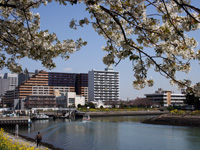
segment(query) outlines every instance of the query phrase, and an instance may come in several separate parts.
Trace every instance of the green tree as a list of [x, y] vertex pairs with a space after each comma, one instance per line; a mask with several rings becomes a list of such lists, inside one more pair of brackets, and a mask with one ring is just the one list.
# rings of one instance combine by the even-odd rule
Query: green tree
[[121, 102], [120, 104], [120, 108], [123, 109], [125, 108], [123, 107], [125, 107], [123, 103]]
[[189, 105], [194, 105], [196, 109], [200, 110], [200, 97], [196, 96], [193, 92], [191, 93], [187, 93], [186, 96], [185, 103]]
[[81, 104], [78, 104], [77, 107], [80, 108], [82, 107]]
[[95, 108], [95, 104], [91, 102], [89, 102], [88, 105], [90, 108]]

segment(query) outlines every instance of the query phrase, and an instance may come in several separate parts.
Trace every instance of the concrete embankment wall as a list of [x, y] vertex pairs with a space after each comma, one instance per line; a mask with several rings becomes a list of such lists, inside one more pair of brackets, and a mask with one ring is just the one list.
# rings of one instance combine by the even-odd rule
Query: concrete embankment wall
[[1, 117], [0, 120], [0, 126], [17, 125], [15, 124], [22, 125], [28, 125], [28, 121], [30, 117]]
[[88, 114], [92, 117], [100, 117], [115, 116], [130, 116], [145, 115], [159, 115], [168, 113], [169, 112], [159, 111], [111, 111], [103, 112], [99, 111], [97, 112], [87, 112], [87, 114]]

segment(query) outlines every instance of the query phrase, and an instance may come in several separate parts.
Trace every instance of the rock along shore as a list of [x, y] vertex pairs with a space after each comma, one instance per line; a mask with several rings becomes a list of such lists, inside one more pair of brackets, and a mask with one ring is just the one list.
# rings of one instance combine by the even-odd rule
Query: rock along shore
[[200, 116], [196, 115], [198, 116], [192, 115], [174, 115], [168, 114], [165, 114], [161, 115], [157, 117], [155, 117], [142, 121], [142, 123], [151, 124], [166, 125], [183, 126], [200, 127]]

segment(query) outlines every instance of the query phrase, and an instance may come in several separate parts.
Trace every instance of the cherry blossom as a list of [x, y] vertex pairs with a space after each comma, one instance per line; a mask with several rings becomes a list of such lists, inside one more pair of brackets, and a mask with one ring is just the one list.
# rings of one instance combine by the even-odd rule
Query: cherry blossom
[[[144, 88], [146, 86], [153, 86], [154, 82], [149, 76], [149, 69], [152, 68], [157, 72], [169, 79], [172, 85], [178, 85], [180, 88], [185, 87], [192, 89], [198, 93], [199, 85], [191, 85], [191, 81], [185, 79], [181, 80], [177, 77], [177, 72], [189, 73], [191, 69], [191, 61], [200, 60], [200, 50], [198, 50], [198, 42], [187, 34], [193, 31], [199, 31], [200, 25], [200, 10], [197, 6], [193, 6], [190, 0], [54, 0], [63, 6], [68, 4], [75, 5], [81, 3], [85, 4], [90, 17], [79, 20], [72, 19], [69, 26], [74, 29], [90, 24], [93, 29], [101, 36], [105, 38], [107, 44], [103, 46], [102, 50], [107, 53], [103, 59], [103, 62], [108, 65], [113, 64], [117, 65], [122, 59], [129, 59], [133, 66], [133, 74], [135, 78], [133, 82], [133, 86], [138, 89]], [[55, 34], [50, 34], [48, 30], [40, 31], [40, 15], [32, 13], [31, 9], [36, 9], [41, 5], [47, 5], [53, 1], [51, 0], [12, 0], [6, 1], [0, 0], [1, 17], [0, 34], [1, 32], [0, 41], [0, 68], [6, 67], [15, 72], [21, 70], [21, 65], [16, 63], [15, 59], [19, 59], [26, 57], [36, 60], [40, 60], [44, 66], [50, 69], [56, 67], [52, 59], [58, 57], [59, 55], [65, 59], [69, 59], [69, 55], [79, 50], [82, 46], [87, 44], [81, 38], [76, 41], [69, 39], [60, 42]], [[9, 58], [4, 54], [9, 54]]]
[[[172, 80], [169, 82], [176, 85], [180, 88], [187, 87], [191, 87], [191, 81], [185, 79], [181, 80], [177, 78], [176, 74], [179, 72], [189, 73], [191, 69], [191, 61], [199, 60], [200, 56], [199, 50], [197, 50], [198, 43], [194, 38], [187, 35], [190, 31], [198, 30], [200, 26], [200, 10], [197, 6], [192, 6], [190, 0], [131, 0], [133, 1], [125, 0], [119, 0], [115, 1], [111, 0], [100, 0], [96, 1], [88, 0], [81, 0], [87, 5], [87, 9], [91, 16], [91, 22], [93, 27], [96, 32], [107, 40], [107, 44], [102, 49], [108, 53], [104, 58], [103, 62], [108, 65], [113, 64], [117, 64], [122, 60], [128, 58], [132, 61], [135, 80], [133, 82], [133, 86], [137, 89], [141, 89], [147, 86], [153, 86], [154, 80], [149, 78], [148, 70], [153, 67], [155, 71], [168, 78]], [[77, 30], [77, 26], [83, 26], [84, 21], [78, 24], [73, 19], [74, 26]]]
[[[0, 62], [0, 67], [1, 69], [5, 67], [9, 69], [13, 72], [19, 72], [23, 69], [20, 64], [18, 64], [16, 60], [18, 60], [22, 58], [27, 57], [34, 60], [40, 60], [41, 62], [46, 68], [51, 69], [55, 67], [55, 64], [52, 59], [60, 56], [65, 59], [68, 59], [70, 55], [76, 51], [80, 50], [81, 47], [87, 44], [81, 38], [76, 41], [69, 39], [63, 41], [59, 41], [55, 33], [52, 34], [47, 30], [44, 31], [40, 30], [40, 17], [39, 13], [34, 14], [30, 9], [37, 9], [41, 4], [47, 5], [50, 0], [10, 0], [6, 1], [4, 0], [0, 0], [0, 13], [1, 17], [0, 22], [0, 55], [1, 55]], [[60, 4], [66, 5], [66, 1], [60, 1], [59, 0]], [[8, 57], [5, 57], [5, 54], [8, 54]]]

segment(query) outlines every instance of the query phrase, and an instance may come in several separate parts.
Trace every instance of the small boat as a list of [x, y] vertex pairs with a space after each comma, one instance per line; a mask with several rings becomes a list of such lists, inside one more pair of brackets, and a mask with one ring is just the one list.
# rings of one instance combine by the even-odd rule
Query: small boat
[[49, 119], [49, 116], [48, 116], [44, 114], [37, 114], [31, 119], [38, 120], [42, 120]]
[[82, 119], [84, 121], [90, 121], [91, 119], [89, 115], [84, 115]]

